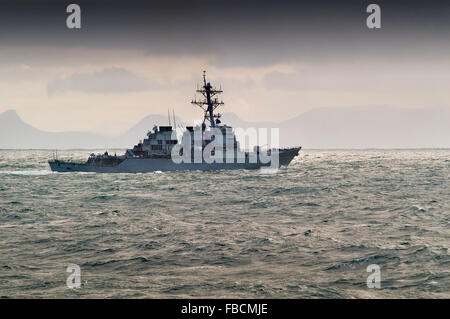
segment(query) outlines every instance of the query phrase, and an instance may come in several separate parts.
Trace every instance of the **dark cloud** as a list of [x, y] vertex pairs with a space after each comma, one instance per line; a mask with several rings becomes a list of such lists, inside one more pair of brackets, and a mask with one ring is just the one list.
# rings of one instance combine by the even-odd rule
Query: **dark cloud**
[[89, 93], [124, 93], [148, 91], [158, 89], [159, 85], [149, 79], [133, 73], [123, 68], [112, 67], [110, 68], [106, 68], [98, 72], [92, 73], [82, 73], [74, 74], [66, 78], [58, 78], [48, 83], [47, 87], [47, 91], [49, 95], [70, 91]]
[[[447, 58], [450, 52], [449, 38], [450, 34], [450, 2], [441, 0], [430, 1], [412, 0], [408, 1], [366, 0], [321, 1], [275, 0], [268, 1], [252, 0], [186, 0], [146, 1], [138, 0], [122, 1], [76, 0], [82, 10], [82, 30], [68, 30], [65, 25], [66, 13], [65, 8], [69, 2], [52, 0], [36, 1], [32, 0], [12, 1], [5, 0], [0, 3], [0, 37], [2, 45], [29, 46], [81, 47], [90, 48], [138, 49], [153, 55], [164, 55], [215, 56], [213, 63], [218, 66], [259, 66], [301, 60], [318, 62], [336, 59], [354, 60], [363, 57], [375, 57], [389, 59], [426, 59]], [[374, 2], [382, 7], [382, 30], [368, 30], [365, 23], [367, 17], [366, 6]]]

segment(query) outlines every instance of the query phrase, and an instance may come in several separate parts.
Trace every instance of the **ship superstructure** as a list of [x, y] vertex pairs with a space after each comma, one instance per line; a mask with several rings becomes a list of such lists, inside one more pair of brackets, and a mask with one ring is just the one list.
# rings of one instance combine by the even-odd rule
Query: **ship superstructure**
[[172, 126], [155, 126], [152, 131], [149, 131], [146, 138], [133, 147], [133, 149], [128, 149], [125, 154], [126, 157], [132, 157], [155, 158], [163, 158], [170, 159], [173, 146], [177, 144], [178, 140], [174, 136], [174, 131]]

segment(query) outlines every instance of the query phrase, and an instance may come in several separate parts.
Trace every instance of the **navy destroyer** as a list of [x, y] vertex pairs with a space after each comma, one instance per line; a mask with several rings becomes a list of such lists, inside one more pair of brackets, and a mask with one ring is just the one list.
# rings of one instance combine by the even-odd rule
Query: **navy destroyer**
[[301, 147], [286, 148], [282, 149], [275, 147], [265, 149], [255, 145], [252, 152], [241, 150], [239, 143], [236, 139], [235, 130], [231, 127], [220, 122], [221, 114], [215, 112], [217, 108], [223, 105], [223, 101], [219, 101], [218, 96], [223, 91], [214, 87], [208, 82], [204, 70], [202, 86], [195, 91], [201, 94], [202, 98], [192, 100], [191, 103], [200, 107], [204, 113], [204, 117], [202, 123], [196, 126], [188, 126], [181, 132], [177, 132], [176, 125], [162, 126], [156, 126], [148, 132], [146, 137], [131, 149], [127, 149], [124, 155], [111, 155], [106, 152], [102, 154], [91, 154], [86, 162], [77, 162], [55, 159], [49, 160], [49, 164], [52, 171], [61, 172], [88, 172], [111, 173], [142, 173], [160, 171], [204, 170], [238, 169], [257, 169], [266, 167], [277, 169], [282, 166], [287, 166], [299, 152]]

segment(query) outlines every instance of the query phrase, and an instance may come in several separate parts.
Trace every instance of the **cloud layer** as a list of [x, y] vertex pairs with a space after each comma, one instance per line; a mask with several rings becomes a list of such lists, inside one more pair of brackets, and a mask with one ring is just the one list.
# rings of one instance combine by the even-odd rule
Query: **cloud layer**
[[139, 92], [155, 90], [160, 87], [157, 83], [145, 77], [136, 74], [126, 69], [117, 67], [110, 67], [94, 73], [77, 73], [65, 78], [58, 78], [48, 83], [47, 87], [47, 91], [49, 95], [70, 91], [86, 93], [103, 93], [101, 94]]

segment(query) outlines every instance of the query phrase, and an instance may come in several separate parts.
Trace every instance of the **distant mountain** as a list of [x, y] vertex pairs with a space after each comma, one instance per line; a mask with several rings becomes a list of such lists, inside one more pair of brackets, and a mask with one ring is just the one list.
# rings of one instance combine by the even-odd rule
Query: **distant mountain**
[[295, 145], [300, 138], [302, 145], [306, 148], [446, 148], [450, 147], [450, 110], [446, 108], [413, 109], [380, 107], [351, 107], [347, 108], [324, 108], [312, 110], [285, 122], [280, 123], [280, 127], [287, 127], [280, 133], [282, 142], [286, 145]]
[[247, 122], [243, 121], [233, 114], [223, 114], [224, 122], [235, 127], [278, 127], [280, 131], [280, 146], [287, 146], [301, 145], [305, 148], [320, 148], [324, 149], [337, 148], [450, 148], [450, 108], [407, 109], [382, 107], [349, 107], [347, 108], [322, 108], [309, 111], [289, 120], [278, 123], [272, 122]]
[[[395, 109], [384, 107], [354, 108], [324, 108], [311, 110], [292, 119], [278, 123], [274, 122], [248, 122], [241, 119], [233, 113], [225, 113], [222, 118], [222, 122], [231, 126], [245, 128], [278, 127], [280, 131], [280, 146], [287, 146], [300, 145], [306, 148], [444, 148], [450, 147], [450, 110], [445, 108], [413, 109]], [[0, 149], [60, 149], [83, 148], [122, 148], [131, 147], [144, 137], [148, 130], [152, 129], [154, 125], [167, 125], [167, 117], [163, 115], [149, 115], [128, 130], [121, 134], [113, 137], [93, 133], [81, 132], [64, 132], [56, 133], [42, 131], [29, 125], [22, 120], [13, 109], [0, 114]], [[177, 125], [185, 125], [181, 118], [177, 118]]]
[[31, 148], [38, 149], [42, 148], [49, 149], [86, 148], [94, 148], [100, 145], [108, 145], [109, 138], [98, 134], [83, 132], [65, 132], [57, 133], [41, 131], [25, 123], [17, 114], [13, 109], [0, 114], [0, 148], [5, 149], [27, 149]]

